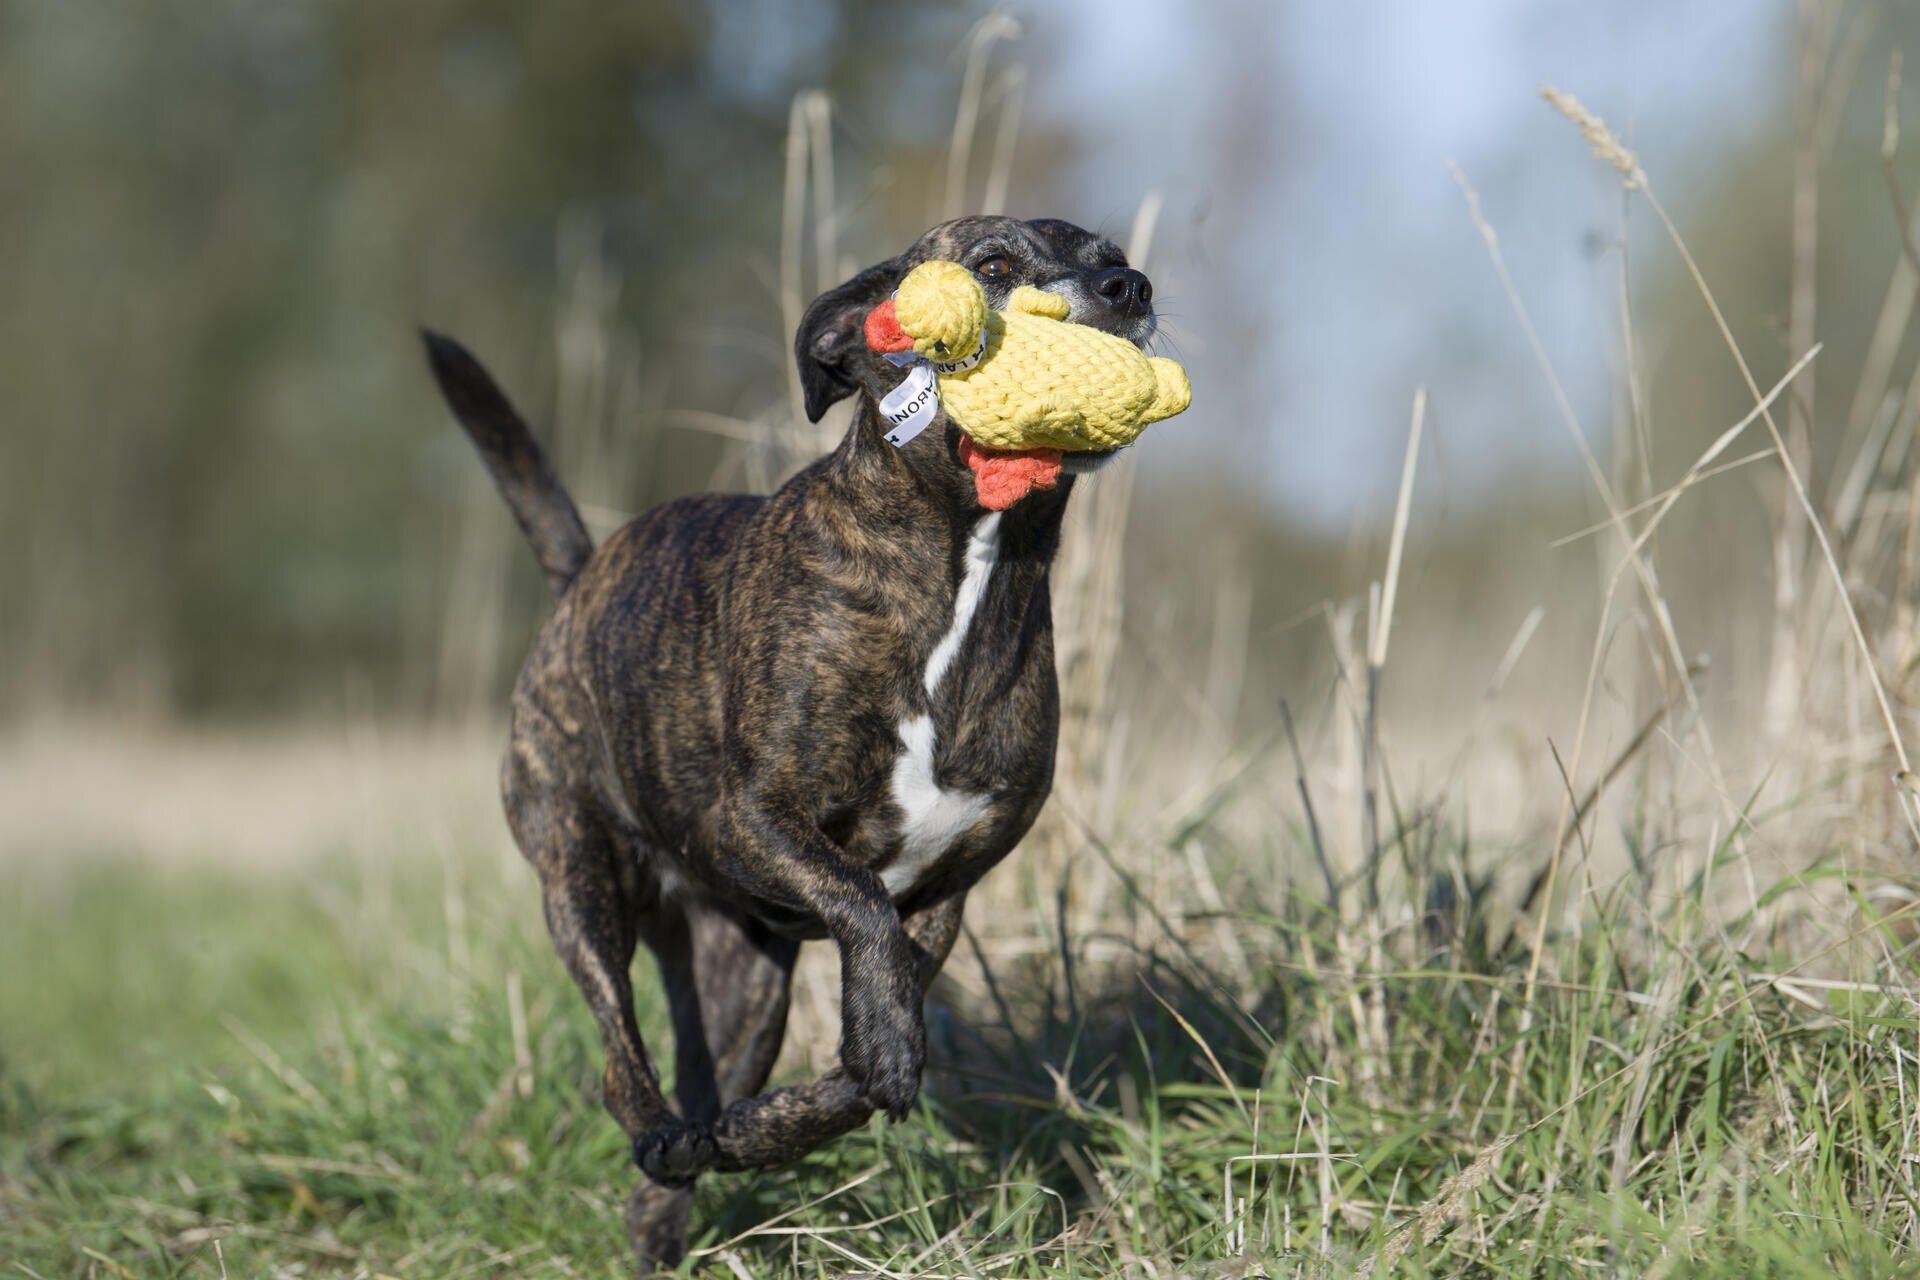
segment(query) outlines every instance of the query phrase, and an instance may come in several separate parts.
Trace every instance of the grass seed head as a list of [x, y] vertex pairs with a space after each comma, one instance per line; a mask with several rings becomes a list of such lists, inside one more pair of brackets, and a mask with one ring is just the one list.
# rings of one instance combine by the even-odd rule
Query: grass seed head
[[1593, 155], [1619, 171], [1628, 187], [1635, 188], [1644, 185], [1645, 176], [1634, 153], [1619, 142], [1605, 122], [1587, 108], [1575, 97], [1550, 85], [1542, 85], [1540, 95], [1561, 114], [1579, 127], [1583, 138], [1591, 147]]

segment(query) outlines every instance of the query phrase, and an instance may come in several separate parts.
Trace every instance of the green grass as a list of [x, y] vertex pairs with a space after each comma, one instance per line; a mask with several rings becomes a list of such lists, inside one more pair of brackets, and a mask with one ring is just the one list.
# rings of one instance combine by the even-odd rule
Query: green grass
[[[1881, 1275], [1901, 1273], [1914, 1230], [1915, 1006], [1907, 996], [1842, 991], [1815, 1009], [1749, 977], [1803, 963], [1833, 973], [1851, 950], [1873, 961], [1871, 981], [1906, 986], [1909, 932], [1854, 903], [1861, 945], [1810, 942], [1791, 920], [1769, 945], [1713, 926], [1689, 893], [1665, 904], [1646, 886], [1598, 904], [1578, 931], [1553, 939], [1530, 1028], [1521, 1013], [1526, 947], [1483, 919], [1475, 893], [1395, 933], [1365, 981], [1342, 975], [1356, 932], [1299, 892], [1227, 922], [1188, 918], [1193, 947], [1155, 931], [1155, 912], [1139, 902], [1116, 913], [1116, 929], [1161, 940], [1133, 948], [1034, 949], [981, 986], [966, 942], [930, 1024], [938, 1070], [909, 1122], [865, 1129], [790, 1169], [703, 1183], [693, 1240], [753, 1275], [1340, 1275], [1404, 1242], [1393, 1275]], [[283, 880], [112, 868], [24, 875], [0, 903], [0, 1265], [41, 1276], [378, 1275], [627, 1275], [618, 1211], [631, 1178], [621, 1137], [597, 1105], [599, 1058], [590, 1023], [539, 933], [529, 881], [466, 868], [454, 891], [432, 870], [388, 878], [343, 866]], [[533, 1088], [517, 1090], [508, 975], [523, 983]], [[1222, 1209], [1229, 1158], [1301, 1155], [1233, 1165], [1237, 1222]], [[708, 1253], [689, 1267], [727, 1275], [727, 1260]], [[1035, 929], [1050, 930], [1055, 903], [1034, 907]]]

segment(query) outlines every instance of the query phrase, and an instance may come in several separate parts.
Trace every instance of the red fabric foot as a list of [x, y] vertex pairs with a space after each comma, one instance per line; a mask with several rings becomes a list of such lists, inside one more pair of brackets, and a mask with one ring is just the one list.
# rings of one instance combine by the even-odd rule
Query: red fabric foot
[[962, 432], [959, 444], [959, 456], [974, 474], [978, 501], [987, 510], [1004, 511], [1035, 490], [1055, 488], [1062, 470], [1061, 450], [1044, 448], [1013, 452], [996, 451], [977, 444]]

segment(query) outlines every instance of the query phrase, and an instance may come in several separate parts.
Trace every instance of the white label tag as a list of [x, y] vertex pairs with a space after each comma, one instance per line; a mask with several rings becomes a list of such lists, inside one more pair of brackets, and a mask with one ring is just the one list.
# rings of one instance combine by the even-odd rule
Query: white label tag
[[[979, 365], [984, 357], [984, 344], [971, 355], [961, 360], [947, 363], [933, 362], [933, 368], [940, 374], [951, 374], [969, 370]], [[885, 360], [897, 367], [907, 367], [919, 363], [929, 363], [913, 349], [880, 353]]]
[[963, 359], [948, 363], [937, 363], [933, 366], [939, 374], [953, 374], [969, 370], [980, 364], [984, 356], [985, 345], [984, 340], [976, 349], [973, 354]]
[[921, 433], [931, 424], [938, 410], [937, 384], [934, 369], [924, 361], [912, 365], [905, 379], [879, 403], [879, 410], [889, 427], [884, 439], [896, 446], [904, 445]]

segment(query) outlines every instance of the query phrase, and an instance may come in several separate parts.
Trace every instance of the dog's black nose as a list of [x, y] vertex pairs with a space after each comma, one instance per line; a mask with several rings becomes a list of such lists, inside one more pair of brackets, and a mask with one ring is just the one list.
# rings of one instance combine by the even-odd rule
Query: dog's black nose
[[1096, 273], [1090, 282], [1092, 290], [1122, 314], [1130, 316], [1143, 315], [1150, 310], [1152, 298], [1152, 284], [1143, 272], [1130, 268], [1109, 268]]

